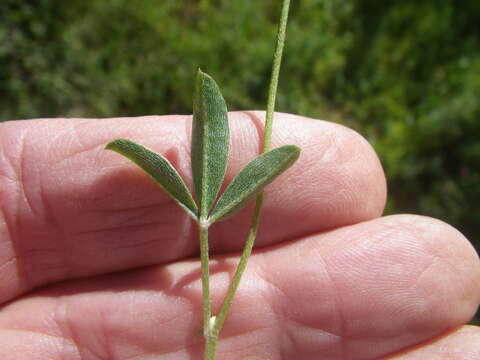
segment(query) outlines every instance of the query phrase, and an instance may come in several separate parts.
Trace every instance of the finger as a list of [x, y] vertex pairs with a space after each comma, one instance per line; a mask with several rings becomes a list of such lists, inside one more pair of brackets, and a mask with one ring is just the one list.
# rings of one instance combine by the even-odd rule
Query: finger
[[[190, 218], [142, 171], [120, 155], [104, 150], [105, 144], [118, 137], [130, 138], [166, 155], [190, 184], [189, 151], [190, 116], [167, 116], [117, 119], [56, 119], [6, 123], [1, 125], [0, 199], [4, 222], [0, 222], [2, 250], [0, 256], [3, 278], [0, 287], [0, 302], [34, 287], [64, 279], [171, 261], [193, 255], [197, 252], [196, 229]], [[381, 166], [367, 142], [354, 132], [338, 125], [284, 114], [277, 114], [272, 146], [292, 143], [301, 146], [304, 150], [298, 163], [268, 188], [258, 245], [262, 246], [306, 234], [379, 216], [385, 202], [385, 183]], [[229, 182], [235, 173], [258, 153], [262, 113], [232, 113], [230, 119], [232, 134], [231, 159], [226, 178]], [[233, 220], [214, 226], [211, 232], [211, 251], [235, 251], [243, 245], [250, 217], [246, 210]]]
[[[240, 286], [219, 342], [219, 357], [232, 360], [250, 358], [278, 360], [286, 358], [305, 359], [376, 359], [425, 341], [467, 322], [475, 311], [480, 299], [480, 263], [473, 248], [457, 231], [439, 221], [413, 216], [397, 216], [374, 220], [260, 250], [254, 254]], [[70, 359], [68, 351], [76, 353], [82, 349], [109, 359], [147, 358], [153, 354], [166, 359], [201, 358], [202, 340], [197, 331], [201, 328], [201, 291], [199, 261], [192, 260], [166, 266], [151, 268], [58, 286], [14, 303], [3, 309], [0, 315], [0, 327], [21, 333], [45, 334], [36, 341], [53, 338], [68, 346], [50, 346], [49, 352], [60, 358]], [[213, 261], [211, 278], [214, 314], [216, 314], [234, 271], [233, 258], [220, 257]], [[9, 343], [2, 343], [0, 347], [6, 353], [11, 349]]]
[[480, 359], [480, 327], [476, 326], [463, 326], [441, 336], [437, 337], [394, 356], [387, 357], [383, 360], [409, 360], [440, 359], [450, 360], [454, 359], [465, 360], [476, 360]]

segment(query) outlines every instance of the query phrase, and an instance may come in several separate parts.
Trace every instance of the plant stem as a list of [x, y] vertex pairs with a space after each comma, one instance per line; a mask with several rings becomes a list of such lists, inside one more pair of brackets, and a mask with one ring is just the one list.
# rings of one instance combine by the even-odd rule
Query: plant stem
[[207, 360], [214, 360], [215, 358], [216, 346], [218, 337], [211, 336], [208, 338], [206, 338], [204, 359]]
[[284, 0], [283, 2], [279, 27], [277, 37], [276, 49], [274, 54], [271, 77], [268, 96], [266, 118], [265, 123], [263, 147], [263, 152], [267, 152], [270, 148], [273, 118], [278, 82], [280, 68], [285, 40], [286, 31], [290, 2], [290, 0]]
[[212, 338], [209, 323], [210, 325], [211, 311], [211, 304], [209, 280], [209, 257], [208, 234], [209, 225], [201, 218], [198, 223], [199, 227], [200, 245], [201, 269], [202, 291], [203, 322], [203, 332], [206, 344], [205, 351], [205, 359], [210, 359], [207, 356], [207, 351], [209, 351]]
[[263, 193], [257, 197], [251, 227], [240, 259], [234, 276], [228, 290], [219, 313], [216, 319], [214, 327], [211, 335], [217, 338], [222, 328], [231, 305], [232, 301], [237, 289], [246, 266], [254, 244], [258, 227], [261, 208], [263, 200]]
[[[230, 285], [219, 313], [217, 317], [211, 334], [215, 341], [213, 352], [215, 352], [216, 341], [225, 321], [233, 299], [250, 256], [256, 238], [263, 201], [263, 191], [256, 198], [255, 208], [249, 233], [238, 265], [234, 276]], [[281, 15], [277, 38], [276, 48], [273, 61], [273, 65], [269, 90], [264, 134], [263, 149], [264, 153], [268, 151], [270, 147], [274, 109], [281, 61], [285, 39], [286, 30], [290, 0], [283, 0]], [[210, 358], [205, 357], [206, 360], [214, 359], [214, 357]]]

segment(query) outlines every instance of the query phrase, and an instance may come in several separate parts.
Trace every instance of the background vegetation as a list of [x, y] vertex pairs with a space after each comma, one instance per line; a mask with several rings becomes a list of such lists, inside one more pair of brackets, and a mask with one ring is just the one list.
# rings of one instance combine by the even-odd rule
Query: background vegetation
[[[340, 122], [355, 128], [370, 140], [379, 153], [388, 175], [390, 196], [388, 212], [411, 212], [438, 217], [460, 228], [479, 249], [480, 221], [480, 100], [480, 2], [476, 0], [413, 0], [391, 1], [357, 0], [293, 0], [284, 65], [280, 81], [278, 110]], [[191, 113], [194, 72], [198, 66], [214, 76], [221, 86], [230, 109], [264, 109], [279, 6], [279, 1], [206, 0], [160, 1], [156, 0], [1, 0], [0, 12], [0, 120], [37, 117], [70, 116], [102, 117], [152, 114]]]

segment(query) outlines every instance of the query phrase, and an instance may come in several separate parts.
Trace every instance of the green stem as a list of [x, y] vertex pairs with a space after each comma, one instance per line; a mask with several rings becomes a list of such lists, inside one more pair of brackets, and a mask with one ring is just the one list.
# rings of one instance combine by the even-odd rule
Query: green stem
[[289, 9], [290, 4], [290, 0], [284, 0], [283, 2], [280, 21], [277, 38], [276, 49], [274, 54], [271, 77], [268, 96], [263, 145], [263, 152], [267, 152], [270, 146], [274, 111], [280, 68], [285, 40]]
[[[254, 244], [259, 224], [260, 215], [264, 196], [262, 191], [256, 198], [255, 208], [249, 233], [238, 265], [234, 276], [230, 285], [219, 313], [217, 317], [211, 334], [215, 341], [215, 348], [218, 336], [223, 326], [242, 276], [244, 272]], [[284, 46], [286, 29], [287, 24], [290, 0], [283, 0], [282, 10], [277, 39], [276, 48], [273, 61], [273, 66], [270, 83], [265, 124], [263, 147], [263, 152], [267, 152], [270, 148], [273, 118], [278, 81], [282, 55]], [[215, 358], [205, 358], [210, 360]]]
[[216, 319], [214, 327], [212, 331], [212, 335], [217, 338], [224, 324], [233, 299], [237, 289], [251, 253], [257, 233], [262, 203], [263, 203], [263, 193], [257, 197], [251, 227], [243, 251], [234, 276], [228, 290], [219, 313]]
[[205, 351], [204, 358], [206, 360], [215, 360], [215, 356], [217, 341], [218, 337], [215, 337], [211, 336], [210, 338], [206, 339]]
[[209, 225], [201, 218], [199, 222], [200, 249], [201, 265], [202, 294], [203, 320], [203, 333], [206, 341], [205, 354], [205, 359], [213, 359], [212, 357], [208, 357], [206, 353], [211, 352], [211, 346], [212, 338], [210, 328], [211, 308], [211, 304], [209, 280], [209, 257], [208, 234]]

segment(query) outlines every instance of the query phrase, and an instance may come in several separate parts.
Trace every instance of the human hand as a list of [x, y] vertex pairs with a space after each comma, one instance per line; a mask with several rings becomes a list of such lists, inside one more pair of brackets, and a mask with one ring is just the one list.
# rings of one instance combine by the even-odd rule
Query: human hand
[[[183, 177], [189, 179], [189, 150], [190, 116], [165, 116], [115, 119], [43, 119], [0, 124], [0, 298], [0, 358], [5, 360], [84, 359], [126, 360], [131, 359], [201, 359], [203, 340], [198, 330], [202, 327], [200, 270], [196, 229], [191, 220], [147, 175], [124, 158], [103, 148], [110, 141], [119, 137], [132, 139], [167, 156]], [[257, 243], [219, 340], [218, 359], [403, 359], [480, 359], [480, 328], [466, 325], [480, 303], [480, 262], [472, 246], [457, 230], [435, 219], [411, 215], [381, 217], [387, 192], [382, 168], [368, 143], [351, 130], [331, 123], [284, 114], [276, 114], [272, 147], [294, 143], [303, 149], [296, 164], [267, 188]], [[233, 218], [212, 227], [210, 237], [212, 255], [211, 280], [214, 313], [219, 308], [231, 278], [250, 223], [251, 206]], [[232, 146], [226, 181], [259, 152], [263, 112], [230, 113]]]

